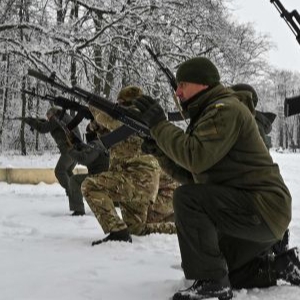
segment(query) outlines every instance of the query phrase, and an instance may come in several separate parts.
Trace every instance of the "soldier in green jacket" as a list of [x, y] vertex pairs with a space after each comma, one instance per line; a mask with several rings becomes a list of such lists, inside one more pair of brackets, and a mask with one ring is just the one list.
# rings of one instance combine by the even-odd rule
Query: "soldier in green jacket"
[[[261, 136], [267, 148], [270, 149], [271, 145], [270, 141], [267, 136], [271, 131], [272, 129], [272, 124], [276, 118], [276, 114], [269, 112], [263, 112], [256, 109], [255, 112], [255, 119]], [[256, 91], [251, 85], [242, 83], [238, 83], [230, 87], [230, 88], [239, 93], [240, 91], [244, 92], [246, 91], [250, 92], [252, 96], [252, 100], [254, 107], [255, 108], [256, 108], [258, 101], [258, 96]]]
[[[186, 61], [179, 66], [176, 76], [178, 87], [176, 93], [180, 100], [183, 111], [191, 118], [186, 131], [167, 121], [163, 110], [157, 101], [148, 96], [143, 96], [135, 101], [135, 105], [141, 112], [135, 114], [149, 126], [152, 137], [159, 148], [157, 152], [166, 172], [182, 184], [174, 191], [173, 202], [177, 232], [183, 268], [186, 279], [195, 280], [194, 284], [188, 289], [179, 291], [173, 296], [173, 300], [214, 298], [231, 299], [233, 295], [232, 288], [265, 287], [275, 285], [277, 279], [282, 279], [296, 285], [300, 284], [300, 264], [296, 247], [278, 256], [265, 255], [273, 244], [281, 239], [291, 220], [291, 196], [280, 174], [278, 165], [274, 163], [260, 136], [254, 117], [249, 109], [233, 91], [224, 87], [220, 82], [219, 70], [208, 58], [198, 57]], [[251, 101], [251, 95], [246, 92], [245, 97], [249, 96]]]
[[[271, 148], [271, 143], [267, 136], [272, 130], [272, 124], [276, 118], [276, 114], [269, 112], [263, 112], [255, 110], [255, 120], [257, 124], [261, 138], [262, 138], [268, 150]], [[252, 101], [255, 109], [256, 107], [259, 99], [256, 91], [250, 84], [239, 83], [229, 87], [238, 93], [247, 91], [251, 93], [252, 97]], [[287, 229], [282, 239], [272, 246], [272, 250], [275, 254], [279, 254], [289, 249], [289, 229]]]
[[[55, 141], [60, 152], [60, 156], [54, 170], [55, 175], [59, 183], [65, 190], [66, 194], [69, 198], [69, 206], [71, 211], [76, 211], [74, 204], [69, 196], [70, 196], [70, 179], [73, 174], [73, 170], [78, 162], [69, 155], [70, 144], [67, 137], [65, 132], [62, 127], [58, 124], [57, 119], [63, 124], [66, 125], [73, 119], [68, 113], [63, 113], [62, 109], [56, 107], [52, 107], [47, 111], [46, 115], [48, 120], [43, 121], [33, 118], [25, 118], [24, 122], [31, 126], [34, 129], [43, 134], [50, 133]], [[79, 139], [81, 135], [77, 126], [73, 130], [74, 133]]]

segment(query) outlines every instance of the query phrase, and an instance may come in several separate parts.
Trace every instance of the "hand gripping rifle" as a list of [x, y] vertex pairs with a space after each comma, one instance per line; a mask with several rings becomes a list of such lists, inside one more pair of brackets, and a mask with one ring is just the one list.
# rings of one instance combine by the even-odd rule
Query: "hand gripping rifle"
[[77, 86], [69, 87], [65, 85], [59, 83], [55, 81], [55, 73], [52, 73], [49, 77], [35, 70], [29, 69], [28, 71], [28, 75], [40, 80], [63, 92], [70, 94], [76, 98], [81, 99], [88, 104], [93, 106], [106, 113], [113, 118], [118, 120], [125, 124], [114, 131], [101, 137], [101, 141], [102, 141], [106, 148], [108, 148], [117, 143], [125, 139], [134, 133], [137, 133], [145, 137], [150, 137], [150, 132], [148, 127], [140, 120], [127, 108], [121, 105], [113, 103], [102, 97], [89, 92]]

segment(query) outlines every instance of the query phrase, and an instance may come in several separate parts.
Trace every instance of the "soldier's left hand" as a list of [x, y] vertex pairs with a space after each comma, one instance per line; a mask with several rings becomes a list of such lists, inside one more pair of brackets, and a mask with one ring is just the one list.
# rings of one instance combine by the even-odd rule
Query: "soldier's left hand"
[[150, 128], [151, 128], [156, 125], [162, 121], [166, 120], [166, 117], [163, 109], [158, 102], [149, 96], [144, 95], [134, 100], [133, 104], [138, 108], [141, 113], [140, 117], [146, 125]]
[[143, 152], [143, 153], [148, 154], [152, 154], [150, 155], [156, 156], [158, 157], [163, 155], [163, 153], [160, 149], [156, 143], [154, 139], [146, 137], [147, 138], [144, 138], [142, 145], [141, 143], [141, 148]]

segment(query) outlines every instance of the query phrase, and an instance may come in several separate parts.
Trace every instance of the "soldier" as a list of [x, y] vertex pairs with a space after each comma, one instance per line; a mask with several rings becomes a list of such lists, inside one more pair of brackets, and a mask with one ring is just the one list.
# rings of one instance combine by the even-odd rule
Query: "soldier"
[[148, 96], [142, 96], [133, 103], [140, 112], [135, 115], [149, 126], [151, 135], [165, 159], [166, 171], [183, 184], [174, 191], [173, 200], [176, 226], [184, 273], [187, 279], [194, 280], [194, 284], [189, 288], [178, 292], [173, 296], [174, 300], [217, 298], [225, 300], [233, 298], [232, 288], [265, 287], [275, 285], [278, 278], [296, 285], [300, 284], [300, 265], [298, 248], [293, 248], [277, 256], [264, 255], [272, 245], [281, 239], [291, 219], [291, 196], [280, 174], [278, 165], [274, 163], [260, 136], [255, 120], [250, 111], [231, 90], [226, 88], [221, 84], [218, 69], [210, 60], [204, 57], [197, 57], [186, 61], [179, 66], [176, 76], [178, 86], [176, 92], [183, 109], [190, 116], [190, 122], [186, 132], [168, 121], [159, 103]]
[[[70, 194], [69, 198], [72, 205], [71, 209], [74, 211], [72, 216], [81, 216], [85, 215], [85, 211], [82, 193], [81, 192], [81, 185], [88, 175], [89, 176], [103, 172], [108, 170], [109, 164], [109, 154], [108, 150], [104, 147], [103, 143], [99, 140], [97, 134], [89, 128], [91, 123], [89, 123], [86, 129], [86, 133], [85, 135], [87, 144], [82, 144], [78, 146], [74, 145], [69, 151], [70, 156], [82, 165], [87, 166], [88, 170], [88, 174], [74, 174], [70, 179]], [[107, 129], [98, 127], [98, 130], [101, 135], [108, 133]]]
[[[255, 110], [255, 119], [261, 136], [267, 148], [270, 149], [271, 145], [270, 141], [267, 136], [271, 131], [272, 129], [272, 124], [274, 121], [276, 117], [276, 115], [272, 113]], [[231, 86], [231, 90], [232, 89], [237, 92], [242, 91], [247, 91], [251, 93], [252, 95], [252, 100], [254, 107], [255, 108], [256, 108], [258, 101], [258, 96], [256, 91], [251, 85], [242, 83], [241, 83]]]
[[[272, 128], [272, 124], [275, 119], [276, 115], [272, 113], [266, 112], [261, 112], [255, 109], [255, 120], [257, 124], [261, 138], [262, 138], [266, 146], [269, 150], [271, 146], [270, 139], [267, 138], [267, 134], [271, 133]], [[239, 92], [244, 91], [250, 92], [252, 96], [252, 100], [254, 108], [256, 108], [259, 99], [256, 91], [250, 84], [239, 83], [230, 87], [239, 94]], [[274, 254], [278, 255], [288, 250], [289, 246], [289, 229], [287, 229], [282, 239], [272, 246], [272, 250]]]
[[[42, 121], [32, 118], [25, 118], [23, 121], [39, 132], [44, 134], [49, 132], [55, 141], [60, 152], [60, 156], [58, 161], [54, 169], [55, 175], [59, 183], [65, 190], [67, 196], [69, 197], [70, 193], [70, 179], [73, 174], [73, 170], [77, 163], [68, 153], [70, 147], [70, 143], [62, 127], [58, 124], [57, 119], [65, 125], [69, 123], [72, 119], [72, 117], [57, 107], [52, 107], [47, 111], [46, 116], [49, 121]], [[81, 135], [78, 127], [73, 129], [74, 133], [79, 139]], [[73, 206], [72, 199], [69, 198], [69, 206], [71, 211], [74, 210]]]
[[[82, 192], [85, 198], [95, 215], [104, 232], [108, 235], [103, 239], [91, 243], [94, 245], [109, 241], [119, 241], [132, 242], [131, 234], [142, 235], [158, 232], [163, 233], [175, 233], [175, 224], [171, 222], [173, 217], [172, 198], [173, 187], [174, 183], [169, 181], [167, 176], [162, 177], [165, 183], [159, 186], [159, 180], [161, 171], [157, 161], [152, 155], [144, 154], [141, 149], [142, 140], [138, 135], [133, 135], [109, 149], [111, 158], [109, 171], [101, 174], [86, 178], [82, 184]], [[92, 107], [90, 107], [96, 122], [112, 131], [120, 126], [120, 122], [113, 119], [106, 114]], [[120, 91], [118, 98], [118, 103], [125, 106], [131, 106], [132, 100], [143, 93], [138, 87], [130, 86]], [[118, 203], [122, 214], [122, 219], [117, 213], [114, 203]], [[158, 190], [160, 193], [158, 197]]]

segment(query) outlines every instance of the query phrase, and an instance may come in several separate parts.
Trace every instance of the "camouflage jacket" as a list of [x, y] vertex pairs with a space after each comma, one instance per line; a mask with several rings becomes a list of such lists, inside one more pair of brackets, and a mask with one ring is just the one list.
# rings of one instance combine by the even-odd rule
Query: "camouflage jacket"
[[[110, 170], [119, 171], [124, 167], [128, 167], [129, 165], [133, 165], [136, 167], [148, 167], [151, 169], [158, 169], [159, 167], [157, 160], [151, 155], [145, 155], [141, 149], [142, 139], [134, 133], [133, 135], [115, 145], [110, 148], [110, 159], [111, 157], [110, 166]], [[96, 122], [100, 124], [109, 130], [112, 131], [121, 126], [122, 123], [112, 118], [105, 113], [92, 106], [89, 107], [93, 115]]]

